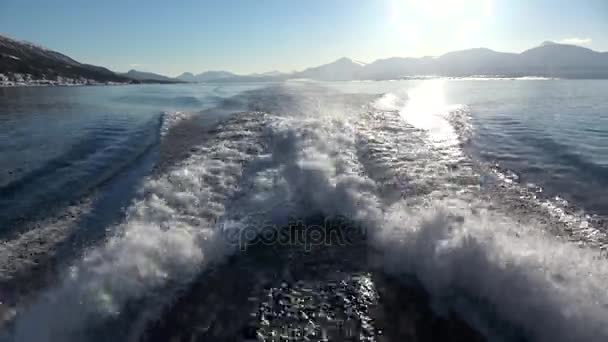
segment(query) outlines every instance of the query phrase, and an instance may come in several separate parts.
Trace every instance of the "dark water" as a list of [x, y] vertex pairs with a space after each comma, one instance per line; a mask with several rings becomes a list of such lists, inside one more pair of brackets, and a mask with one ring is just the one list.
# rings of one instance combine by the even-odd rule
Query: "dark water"
[[[556, 80], [431, 80], [425, 81], [224, 85], [186, 85], [0, 89], [0, 277], [0, 314], [5, 332], [0, 338], [19, 341], [214, 340], [280, 339], [286, 334], [298, 340], [462, 340], [598, 341], [608, 337], [607, 265], [605, 261], [607, 199], [603, 191], [608, 181], [608, 81]], [[304, 233], [304, 241], [282, 235], [295, 224]], [[343, 222], [330, 229], [346, 239], [327, 241], [327, 223]]]

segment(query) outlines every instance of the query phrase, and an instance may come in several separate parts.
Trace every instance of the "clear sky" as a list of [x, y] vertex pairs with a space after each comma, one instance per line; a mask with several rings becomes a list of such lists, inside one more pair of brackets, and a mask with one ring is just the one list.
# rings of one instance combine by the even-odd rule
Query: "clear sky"
[[508, 52], [521, 52], [546, 40], [570, 42], [601, 51], [608, 51], [608, 0], [219, 0], [215, 1], [199, 0], [0, 0], [0, 34], [33, 42], [64, 53], [82, 62], [104, 66], [117, 71], [125, 71], [132, 68], [174, 75], [187, 71], [197, 73], [207, 70], [228, 70], [239, 73], [263, 72], [273, 70], [290, 71], [323, 64], [345, 56], [365, 62], [387, 57], [437, 55], [453, 50], [477, 47], [485, 47]]

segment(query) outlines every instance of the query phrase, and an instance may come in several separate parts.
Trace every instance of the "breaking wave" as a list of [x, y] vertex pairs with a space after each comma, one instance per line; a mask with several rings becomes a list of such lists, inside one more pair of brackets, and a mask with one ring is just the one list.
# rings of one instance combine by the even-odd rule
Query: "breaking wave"
[[240, 253], [237, 245], [225, 237], [264, 223], [284, 226], [292, 217], [346, 217], [367, 234], [370, 251], [382, 255], [381, 269], [397, 277], [416, 277], [430, 294], [436, 312], [457, 312], [493, 340], [531, 339], [541, 341], [596, 341], [608, 338], [608, 295], [604, 289], [608, 279], [608, 266], [597, 248], [573, 243], [552, 233], [554, 220], [540, 216], [514, 215], [499, 199], [506, 194], [483, 190], [480, 171], [461, 149], [470, 128], [466, 106], [449, 106], [440, 98], [442, 83], [432, 80], [405, 94], [386, 94], [380, 97], [342, 94], [309, 85], [282, 86], [244, 94], [257, 110], [234, 114], [208, 132], [205, 141], [191, 148], [190, 156], [144, 181], [142, 197], [130, 204], [126, 218], [116, 229], [116, 234], [92, 249], [71, 267], [58, 285], [45, 292], [15, 319], [14, 340], [22, 341], [90, 340], [102, 336], [108, 322], [128, 319], [130, 323], [121, 336], [137, 340], [148, 322], [204, 269], [222, 262], [225, 256]]

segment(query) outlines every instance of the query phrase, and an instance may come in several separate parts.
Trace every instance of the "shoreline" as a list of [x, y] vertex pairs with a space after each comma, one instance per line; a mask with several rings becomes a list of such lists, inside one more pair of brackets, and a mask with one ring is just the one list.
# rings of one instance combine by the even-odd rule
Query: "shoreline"
[[[469, 81], [548, 81], [571, 80], [589, 81], [608, 80], [599, 78], [560, 78], [533, 76], [512, 77], [482, 76], [465, 76], [461, 77], [443, 76], [437, 76], [435, 77], [406, 77], [402, 78], [374, 80], [375, 79], [357, 80], [327, 81], [323, 80], [306, 79], [306, 81], [319, 82], [389, 82], [404, 81], [427, 80]], [[100, 82], [94, 81], [86, 83], [58, 83], [54, 81], [42, 80], [26, 82], [0, 81], [0, 88], [52, 87], [71, 87], [94, 86], [113, 86], [136, 85], [154, 84], [161, 85], [179, 85], [188, 84], [192, 85], [201, 84], [214, 84], [219, 83], [214, 81], [208, 82], [184, 83], [148, 82], [135, 81], [131, 82]], [[239, 81], [241, 82], [228, 82], [233, 84], [246, 83], [263, 83], [259, 82]], [[299, 81], [299, 79], [288, 79], [284, 81]], [[268, 81], [269, 84], [275, 81]]]
[[[568, 80], [595, 81], [608, 80], [604, 78], [567, 78], [536, 76], [508, 76], [486, 75], [456, 76], [435, 76], [409, 76], [392, 79], [363, 79], [332, 81], [309, 79], [285, 79], [284, 82], [294, 81], [331, 82], [393, 82], [400, 81], [433, 80], [464, 81], [551, 81]], [[180, 85], [188, 84], [192, 85], [199, 84], [215, 84], [219, 83], [226, 84], [257, 83], [273, 83], [277, 81], [247, 81], [225, 82], [207, 81], [209, 82], [193, 82], [189, 83], [177, 82], [173, 83], [149, 81], [114, 82], [115, 81], [101, 82], [90, 80], [79, 83], [54, 81], [44, 79], [40, 80], [22, 81], [4, 81], [0, 79], [0, 88], [46, 87], [69, 87], [92, 86], [110, 86], [133, 85], [151, 84], [166, 85]]]
[[38, 87], [71, 87], [94, 86], [114, 86], [125, 85], [140, 84], [138, 83], [126, 83], [114, 82], [100, 83], [102, 82], [96, 83], [62, 83], [58, 84], [48, 83], [42, 83], [34, 82], [28, 83], [0, 82], [0, 88], [20, 88], [33, 87], [31, 88]]

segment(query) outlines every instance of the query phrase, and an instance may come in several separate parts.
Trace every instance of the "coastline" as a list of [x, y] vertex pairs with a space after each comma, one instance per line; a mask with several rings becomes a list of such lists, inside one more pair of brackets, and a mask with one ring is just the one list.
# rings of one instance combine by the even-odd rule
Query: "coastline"
[[[167, 82], [145, 81], [133, 80], [129, 82], [121, 82], [109, 81], [105, 82], [88, 79], [73, 81], [62, 81], [42, 79], [35, 79], [24, 81], [15, 81], [3, 80], [0, 73], [0, 88], [33, 87], [63, 87], [86, 86], [112, 86], [121, 85], [144, 84], [185, 84], [180, 82], [171, 83]], [[419, 80], [425, 80], [438, 79], [462, 81], [483, 81], [502, 80], [515, 81], [519, 80], [524, 81], [542, 81], [561, 80], [562, 78], [535, 76], [526, 76], [516, 77], [488, 75], [476, 75], [474, 76], [464, 76], [460, 77], [446, 76], [415, 76], [390, 79], [373, 79], [351, 80], [344, 82], [371, 82], [394, 81]], [[234, 82], [235, 83], [250, 83], [250, 81]], [[285, 81], [298, 81], [298, 79], [288, 79]], [[213, 81], [209, 82], [195, 82], [198, 83], [216, 83]], [[314, 82], [318, 80], [309, 80]]]
[[35, 78], [28, 74], [15, 73], [6, 75], [7, 74], [0, 73], [0, 87], [35, 87], [58, 86], [75, 86], [98, 85], [117, 85], [132, 84], [133, 82], [98, 81], [93, 79], [83, 78], [73, 78], [60, 76], [56, 76], [55, 79], [39, 78]]
[[68, 87], [91, 86], [111, 86], [126, 85], [137, 84], [139, 83], [127, 82], [123, 83], [119, 82], [113, 82], [77, 83], [54, 83], [32, 82], [22, 82], [18, 83], [10, 82], [0, 82], [0, 88], [10, 88], [33, 87]]

